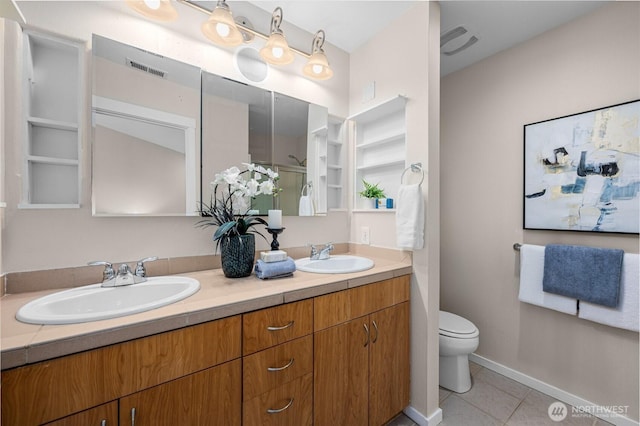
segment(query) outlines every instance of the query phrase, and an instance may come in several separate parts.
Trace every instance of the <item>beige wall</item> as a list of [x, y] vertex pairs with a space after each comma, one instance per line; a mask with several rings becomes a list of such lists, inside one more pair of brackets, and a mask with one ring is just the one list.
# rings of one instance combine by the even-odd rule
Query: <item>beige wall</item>
[[516, 242], [533, 244], [562, 243], [621, 248], [629, 252], [638, 252], [638, 236], [522, 230], [522, 191], [523, 125], [530, 123], [640, 98], [640, 2], [615, 2], [589, 15], [442, 79], [441, 166], [441, 210], [442, 216], [441, 308], [466, 316], [480, 328], [480, 355], [599, 405], [629, 405], [628, 417], [638, 420], [638, 334], [597, 324], [518, 301], [518, 255], [511, 247]]
[[[413, 252], [414, 272], [412, 283], [412, 306], [411, 406], [428, 418], [438, 409], [438, 347], [439, 225], [438, 195], [439, 179], [438, 165], [439, 91], [439, 5], [434, 2], [417, 2], [417, 4], [374, 38], [351, 55], [350, 113], [354, 114], [400, 94], [409, 98], [406, 108], [407, 144], [407, 158], [428, 165], [428, 176], [423, 187], [423, 194], [427, 201], [426, 248]], [[395, 215], [383, 211], [379, 213], [352, 213], [351, 242], [358, 242], [360, 226], [369, 226], [371, 246], [395, 247]], [[368, 102], [361, 103], [363, 87], [375, 80], [376, 98]]]
[[[172, 257], [211, 254], [214, 247], [211, 240], [213, 230], [204, 230], [194, 227], [197, 217], [95, 218], [91, 216], [90, 198], [91, 174], [90, 162], [91, 152], [90, 104], [91, 82], [90, 39], [94, 33], [201, 67], [207, 71], [245, 82], [234, 66], [233, 50], [216, 47], [206, 40], [199, 29], [206, 16], [182, 4], [176, 4], [180, 17], [178, 21], [168, 24], [161, 24], [144, 19], [128, 9], [124, 1], [114, 2], [79, 1], [75, 2], [34, 1], [21, 3], [21, 8], [31, 28], [41, 29], [86, 42], [85, 115], [82, 143], [83, 178], [80, 209], [48, 210], [23, 210], [16, 208], [20, 202], [22, 169], [21, 76], [7, 73], [6, 103], [12, 105], [11, 110], [5, 110], [6, 190], [5, 228], [2, 233], [2, 264], [5, 272], [10, 272], [78, 266], [97, 259], [117, 262], [134, 260], [148, 256]], [[326, 43], [325, 48], [335, 74], [330, 81], [316, 82], [302, 77], [301, 70], [304, 60], [298, 57], [293, 64], [281, 69], [272, 68], [261, 87], [329, 107], [331, 114], [347, 117], [349, 73], [348, 54]], [[282, 247], [301, 246], [307, 243], [347, 242], [349, 238], [347, 213], [343, 210], [321, 218], [285, 217], [283, 222], [287, 230], [278, 238]], [[314, 35], [291, 28], [286, 36], [303, 41], [307, 47]], [[4, 56], [12, 65], [20, 63], [20, 50], [14, 47]], [[20, 43], [20, 33], [14, 22], [8, 42]], [[269, 248], [263, 239], [257, 238], [258, 249]], [[271, 15], [256, 8], [267, 22]]]

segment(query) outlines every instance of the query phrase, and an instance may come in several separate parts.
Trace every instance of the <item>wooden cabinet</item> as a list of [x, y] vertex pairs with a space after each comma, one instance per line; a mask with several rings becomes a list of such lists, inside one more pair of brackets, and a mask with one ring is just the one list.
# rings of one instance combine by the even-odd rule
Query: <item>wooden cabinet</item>
[[314, 338], [314, 424], [318, 426], [327, 425], [382, 425], [406, 407], [409, 401], [409, 278], [406, 276], [315, 298], [314, 304], [315, 331]]
[[[107, 403], [137, 392], [172, 381], [240, 357], [241, 353], [241, 316], [235, 316], [110, 346], [8, 370], [2, 372], [2, 424], [27, 426], [45, 423]], [[241, 402], [239, 389], [236, 403], [238, 412]], [[240, 389], [239, 370], [236, 385]]]
[[182, 425], [239, 426], [241, 422], [241, 407], [239, 403], [241, 396], [241, 390], [239, 385], [241, 378], [241, 360], [237, 359], [173, 381], [153, 387], [120, 399], [120, 426], [167, 426]]
[[311, 299], [249, 313], [243, 316], [244, 355], [243, 362], [243, 425], [257, 425], [300, 426], [312, 424], [313, 372], [313, 301]]
[[409, 404], [409, 275], [282, 305], [8, 370], [2, 372], [2, 425], [90, 426], [239, 425], [303, 426], [308, 425], [383, 425]]

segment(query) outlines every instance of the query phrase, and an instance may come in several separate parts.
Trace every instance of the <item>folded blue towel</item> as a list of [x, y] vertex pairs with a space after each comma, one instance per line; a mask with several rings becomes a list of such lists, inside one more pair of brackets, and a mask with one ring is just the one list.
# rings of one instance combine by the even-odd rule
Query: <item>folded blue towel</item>
[[546, 245], [545, 250], [543, 281], [543, 291], [574, 298], [585, 301], [610, 307], [617, 307], [618, 303], [622, 266], [624, 251], [617, 249], [607, 249], [578, 246], [558, 245]]
[[280, 278], [292, 276], [294, 271], [297, 269], [294, 261], [290, 256], [286, 260], [275, 262], [265, 262], [260, 259], [257, 259], [254, 270], [259, 279], [267, 279]]

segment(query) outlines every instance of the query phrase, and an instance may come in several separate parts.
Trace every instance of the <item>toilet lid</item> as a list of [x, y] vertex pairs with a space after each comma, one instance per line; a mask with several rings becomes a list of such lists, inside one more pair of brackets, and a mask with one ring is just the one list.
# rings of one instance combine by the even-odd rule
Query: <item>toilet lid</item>
[[466, 338], [472, 338], [477, 336], [479, 332], [476, 326], [470, 321], [460, 316], [444, 311], [440, 311], [439, 316], [439, 326], [440, 334], [451, 337]]

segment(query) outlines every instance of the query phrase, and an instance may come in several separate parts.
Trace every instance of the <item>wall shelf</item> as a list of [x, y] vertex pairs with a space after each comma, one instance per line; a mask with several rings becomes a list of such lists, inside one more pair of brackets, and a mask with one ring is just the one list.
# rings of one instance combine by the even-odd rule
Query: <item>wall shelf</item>
[[25, 100], [23, 114], [24, 123], [23, 190], [21, 208], [78, 208], [80, 204], [81, 178], [81, 159], [82, 112], [83, 63], [84, 44], [25, 29], [23, 33], [24, 43], [23, 64], [24, 82], [23, 91]]
[[386, 212], [395, 211], [391, 209], [368, 209], [365, 200], [357, 195], [364, 189], [363, 181], [373, 184], [378, 184], [388, 198], [397, 198], [397, 194], [400, 183], [400, 177], [405, 167], [406, 159], [406, 136], [405, 109], [407, 98], [403, 96], [397, 96], [362, 112], [349, 117], [355, 124], [355, 144], [354, 212]]

